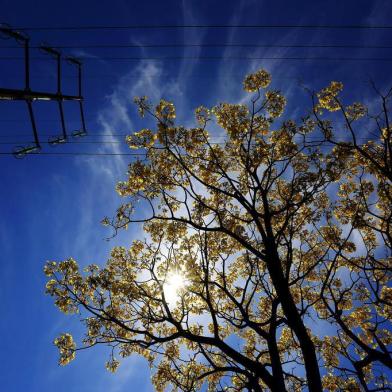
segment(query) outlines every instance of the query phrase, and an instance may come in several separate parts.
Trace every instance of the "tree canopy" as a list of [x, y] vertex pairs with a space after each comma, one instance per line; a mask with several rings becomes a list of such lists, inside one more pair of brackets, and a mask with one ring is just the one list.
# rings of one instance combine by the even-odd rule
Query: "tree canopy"
[[102, 220], [116, 231], [133, 224], [143, 224], [145, 238], [133, 241], [129, 248], [115, 246], [105, 266], [91, 265], [81, 272], [75, 259], [46, 263], [45, 272], [49, 278], [46, 288], [60, 310], [66, 313], [82, 313], [86, 334], [77, 346], [71, 335], [63, 333], [55, 342], [60, 351], [60, 365], [74, 360], [76, 351], [102, 344], [110, 347], [107, 369], [115, 372], [121, 359], [136, 353], [148, 359], [153, 373], [152, 380], [157, 391], [172, 389], [195, 391], [206, 387], [210, 391], [392, 391], [388, 376], [392, 369], [391, 346], [392, 289], [390, 282], [392, 259], [392, 128], [389, 121], [389, 100], [391, 93], [383, 94], [374, 88], [379, 104], [375, 113], [360, 103], [344, 103], [342, 83], [334, 82], [317, 93], [309, 91], [309, 105], [300, 118], [284, 119], [286, 99], [281, 92], [269, 88], [271, 77], [264, 69], [246, 77], [243, 86], [250, 96], [246, 104], [222, 103], [212, 108], [200, 107], [195, 110], [195, 127], [187, 128], [176, 124], [176, 111], [173, 103], [162, 100], [155, 106], [145, 97], [135, 98], [141, 116], [152, 116], [156, 121], [155, 129], [143, 129], [127, 137], [128, 147], [146, 152], [143, 159], [131, 161], [125, 181], [118, 182], [117, 191], [125, 200], [113, 218]]

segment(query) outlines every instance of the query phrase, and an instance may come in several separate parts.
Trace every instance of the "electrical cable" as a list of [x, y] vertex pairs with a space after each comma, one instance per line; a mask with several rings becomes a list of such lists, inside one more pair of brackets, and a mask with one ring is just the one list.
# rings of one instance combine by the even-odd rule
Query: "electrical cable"
[[[124, 141], [86, 141], [74, 142], [76, 141], [71, 142], [67, 141], [67, 142], [62, 143], [62, 145], [71, 145], [84, 144], [91, 145], [96, 144], [105, 145], [111, 145], [116, 144], [120, 145], [124, 145], [127, 143]], [[22, 144], [24, 145], [29, 143], [32, 141], [17, 141], [13, 142], [0, 142], [0, 145], [13, 145]], [[214, 145], [224, 145], [227, 143], [225, 142], [218, 142], [210, 141], [209, 144]], [[50, 145], [53, 143], [48, 142], [44, 142], [40, 141], [40, 144]], [[367, 141], [370, 139], [368, 138], [357, 138], [357, 140]], [[320, 141], [318, 140], [312, 140], [310, 139], [306, 141], [313, 143], [316, 142]]]
[[[348, 49], [392, 49], [392, 46], [388, 45], [372, 45], [340, 44], [229, 44], [225, 43], [209, 44], [177, 44], [171, 43], [173, 44], [97, 44], [75, 45], [56, 45], [55, 49], [107, 49], [111, 48], [115, 49], [138, 48], [190, 48], [194, 47], [201, 48], [315, 48]], [[20, 46], [0, 46], [0, 49], [20, 49]], [[31, 49], [41, 49], [41, 46], [30, 46]]]
[[358, 24], [345, 25], [339, 24], [322, 24], [318, 25], [314, 24], [239, 24], [232, 24], [177, 24], [131, 24], [127, 25], [86, 25], [64, 26], [20, 26], [15, 28], [15, 30], [26, 31], [78, 31], [101, 30], [129, 30], [138, 29], [142, 30], [146, 29], [150, 29], [154, 30], [159, 29], [165, 30], [166, 29], [234, 29], [302, 29], [345, 30], [388, 30], [392, 29], [392, 25]]
[[[145, 154], [139, 153], [99, 153], [79, 152], [34, 152], [26, 154], [25, 153], [24, 157], [35, 155], [42, 156], [145, 156]], [[9, 152], [0, 152], [0, 156], [5, 156], [10, 155], [15, 156], [15, 153]]]
[[[392, 61], [392, 57], [332, 57], [320, 56], [316, 57], [298, 56], [293, 57], [281, 56], [264, 56], [258, 57], [236, 56], [229, 56], [225, 57], [219, 56], [164, 56], [154, 57], [150, 56], [120, 57], [102, 56], [104, 57], [80, 57], [77, 59], [84, 61], [100, 61], [104, 60], [119, 61], [141, 61], [145, 60], [160, 61], [170, 61], [193, 60], [210, 60], [214, 61], [227, 60], [272, 60], [303, 61], [377, 61], [388, 62]], [[23, 60], [23, 57], [14, 57], [11, 56], [7, 57], [0, 57], [0, 60], [4, 61], [11, 60]], [[51, 59], [42, 57], [32, 57], [31, 60], [42, 61], [51, 61]]]

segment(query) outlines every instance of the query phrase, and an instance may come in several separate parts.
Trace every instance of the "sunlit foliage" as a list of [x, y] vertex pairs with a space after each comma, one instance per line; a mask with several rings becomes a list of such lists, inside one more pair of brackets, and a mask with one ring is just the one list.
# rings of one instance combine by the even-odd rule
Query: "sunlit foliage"
[[[143, 355], [151, 365], [156, 391], [164, 391], [169, 387], [190, 392], [206, 387], [211, 391], [377, 391], [392, 390], [387, 376], [392, 367], [391, 348], [392, 289], [390, 282], [392, 259], [392, 129], [389, 122], [389, 95], [378, 94], [382, 110], [372, 115], [362, 103], [344, 104], [342, 83], [334, 82], [319, 92], [310, 94], [313, 104], [301, 120], [282, 119], [287, 100], [280, 91], [268, 89], [272, 77], [262, 69], [244, 78], [244, 89], [252, 94], [248, 104], [222, 103], [212, 108], [200, 107], [195, 111], [196, 127], [186, 128], [175, 124], [176, 110], [171, 102], [162, 99], [155, 107], [144, 97], [134, 99], [142, 116], [149, 115], [156, 120], [156, 129], [143, 129], [126, 138], [130, 148], [145, 151], [145, 158], [129, 164], [127, 177], [117, 185], [117, 192], [126, 200], [113, 219], [105, 218], [103, 223], [119, 230], [131, 224], [143, 223], [146, 239], [134, 241], [129, 248], [115, 247], [104, 268], [92, 264], [82, 272], [75, 261], [49, 262], [44, 269], [48, 276], [47, 291], [62, 312], [83, 314], [86, 333], [78, 348], [68, 333], [55, 340], [60, 352], [60, 364], [68, 364], [78, 350], [102, 344], [110, 347], [106, 369], [115, 372], [122, 358], [135, 354]], [[210, 131], [213, 125], [219, 127], [224, 137], [218, 144]], [[361, 142], [365, 125], [373, 130], [368, 141]]]

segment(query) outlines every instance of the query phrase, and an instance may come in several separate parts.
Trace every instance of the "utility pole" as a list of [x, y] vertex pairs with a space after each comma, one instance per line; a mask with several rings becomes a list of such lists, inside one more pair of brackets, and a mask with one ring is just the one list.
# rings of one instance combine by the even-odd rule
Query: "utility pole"
[[83, 106], [82, 85], [82, 63], [77, 59], [70, 57], [64, 58], [71, 64], [77, 67], [78, 88], [77, 95], [66, 95], [62, 93], [61, 76], [62, 55], [59, 51], [47, 45], [42, 45], [41, 50], [45, 53], [55, 58], [57, 67], [57, 91], [53, 93], [42, 91], [35, 91], [30, 88], [30, 38], [25, 34], [14, 30], [8, 26], [0, 25], [0, 34], [13, 38], [24, 48], [24, 62], [25, 84], [24, 89], [18, 89], [0, 88], [0, 100], [17, 100], [26, 102], [29, 114], [34, 140], [34, 144], [27, 146], [19, 147], [14, 150], [14, 156], [18, 158], [25, 156], [27, 154], [41, 151], [41, 146], [33, 109], [33, 102], [38, 100], [47, 101], [57, 101], [59, 110], [62, 134], [50, 139], [49, 144], [54, 145], [64, 143], [68, 140], [63, 105], [63, 101], [77, 101], [79, 104], [80, 112], [81, 128], [72, 133], [72, 137], [79, 137], [87, 135]]

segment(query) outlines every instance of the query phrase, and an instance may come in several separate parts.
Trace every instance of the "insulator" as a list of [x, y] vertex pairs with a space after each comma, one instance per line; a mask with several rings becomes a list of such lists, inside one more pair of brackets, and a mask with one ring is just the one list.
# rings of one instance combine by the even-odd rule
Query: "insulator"
[[52, 47], [48, 44], [46, 43], [42, 43], [40, 46], [40, 50], [45, 53], [51, 55], [52, 55], [57, 58], [57, 57], [61, 56], [61, 52], [58, 50]]
[[83, 63], [78, 59], [74, 57], [67, 57], [65, 58], [67, 62], [71, 64], [75, 64], [79, 66]]
[[49, 138], [48, 140], [48, 144], [52, 146], [65, 143], [67, 140], [68, 139], [63, 136], [60, 136], [58, 137]]
[[73, 137], [76, 138], [82, 137], [87, 135], [87, 132], [84, 130], [75, 130], [72, 134]]
[[29, 146], [24, 146], [26, 147], [20, 146], [15, 148], [13, 152], [14, 157], [17, 158], [22, 158], [28, 154], [38, 152], [40, 151], [40, 147], [39, 147], [35, 145], [31, 145]]

